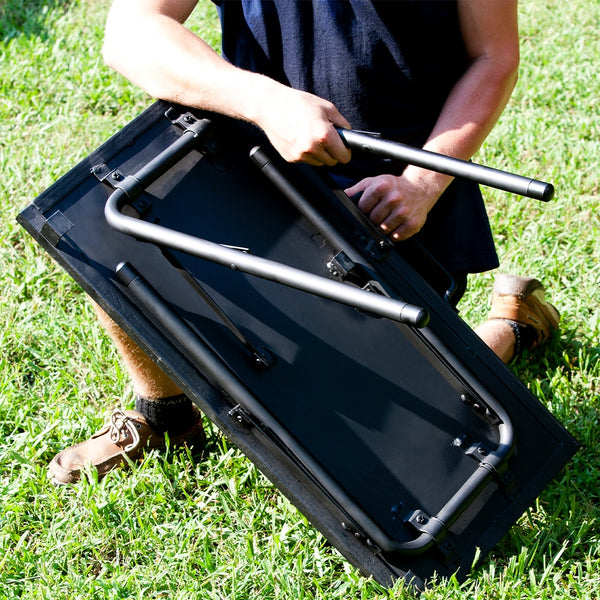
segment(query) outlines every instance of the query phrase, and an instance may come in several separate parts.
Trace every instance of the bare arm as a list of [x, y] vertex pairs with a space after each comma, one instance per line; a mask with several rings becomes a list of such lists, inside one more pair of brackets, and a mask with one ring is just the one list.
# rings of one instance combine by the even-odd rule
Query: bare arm
[[239, 69], [231, 65], [210, 48], [205, 42], [185, 27], [184, 23], [197, 4], [197, 0], [114, 0], [106, 24], [104, 48], [105, 62], [154, 97], [193, 107], [214, 111], [252, 122], [263, 129], [275, 147], [289, 161], [302, 161], [318, 165], [349, 161], [350, 153], [335, 130], [335, 126], [349, 128], [349, 124], [331, 103], [310, 94], [292, 89], [264, 76]]
[[[511, 94], [517, 79], [519, 56], [517, 13], [517, 0], [459, 0], [458, 5], [461, 30], [471, 62], [469, 68], [453, 88], [424, 147], [429, 150], [467, 160], [478, 150], [501, 114]], [[404, 240], [418, 232], [424, 224], [430, 210], [451, 181], [451, 177], [409, 165], [401, 177], [383, 176], [364, 180], [346, 191], [350, 196], [363, 191], [359, 206], [374, 223], [390, 234], [394, 240]]]

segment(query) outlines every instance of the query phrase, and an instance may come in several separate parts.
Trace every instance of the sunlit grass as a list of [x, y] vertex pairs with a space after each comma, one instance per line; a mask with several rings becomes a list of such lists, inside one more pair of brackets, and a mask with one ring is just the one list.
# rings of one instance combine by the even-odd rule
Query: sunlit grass
[[[0, 235], [0, 314], [2, 318], [0, 368], [0, 598], [170, 598], [364, 598], [409, 597], [401, 588], [389, 592], [359, 575], [247, 460], [211, 429], [211, 455], [197, 463], [183, 451], [150, 454], [132, 472], [116, 471], [99, 484], [92, 471], [73, 488], [55, 488], [46, 481], [46, 463], [63, 446], [85, 438], [100, 426], [109, 408], [133, 402], [131, 388], [114, 349], [97, 323], [83, 293], [15, 223], [16, 214], [59, 177], [150, 104], [151, 100], [105, 67], [100, 56], [103, 24], [109, 2], [42, 0], [6, 0], [0, 6], [0, 196], [2, 211]], [[591, 0], [521, 2], [522, 65], [520, 80], [511, 103], [477, 159], [486, 164], [555, 183], [557, 198], [547, 205], [486, 189], [490, 215], [504, 270], [535, 275], [544, 281], [563, 317], [561, 334], [541, 356], [525, 356], [513, 367], [527, 386], [585, 446], [463, 585], [452, 580], [435, 583], [422, 596], [429, 599], [597, 598], [600, 591], [600, 494], [598, 490], [600, 313], [599, 124], [600, 4]], [[475, 276], [462, 308], [462, 316], [473, 325], [486, 316], [493, 274]], [[205, 0], [193, 17], [192, 25], [218, 47], [218, 26], [211, 3]]]

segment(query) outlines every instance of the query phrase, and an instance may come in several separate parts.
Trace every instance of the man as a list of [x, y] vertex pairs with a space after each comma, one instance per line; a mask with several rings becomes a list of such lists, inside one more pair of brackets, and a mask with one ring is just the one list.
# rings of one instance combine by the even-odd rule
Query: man
[[[222, 24], [224, 59], [183, 25], [198, 2], [194, 0], [114, 0], [107, 22], [104, 53], [107, 63], [154, 97], [248, 121], [262, 129], [285, 160], [344, 170], [352, 156], [336, 131], [336, 127], [381, 131], [385, 136], [468, 161], [479, 148], [503, 111], [517, 80], [519, 50], [516, 0], [392, 1], [350, 0], [226, 0], [218, 3]], [[352, 179], [345, 193], [360, 196], [359, 207], [395, 243], [415, 236], [452, 273], [464, 292], [467, 274], [497, 268], [498, 260], [478, 185], [411, 165], [392, 174], [379, 164], [364, 168], [353, 161], [345, 171]], [[137, 395], [136, 411], [115, 411], [109, 424], [90, 440], [61, 452], [50, 464], [51, 477], [65, 484], [78, 478], [82, 464], [95, 464], [101, 475], [124, 461], [124, 454], [136, 459], [146, 447], [162, 447], [167, 431], [173, 443], [203, 444], [200, 414], [179, 390], [100, 309], [101, 319], [123, 355]], [[545, 301], [543, 286], [535, 279], [502, 275], [496, 281], [490, 318], [475, 331], [507, 363], [523, 349], [543, 343], [558, 326], [558, 312]]]

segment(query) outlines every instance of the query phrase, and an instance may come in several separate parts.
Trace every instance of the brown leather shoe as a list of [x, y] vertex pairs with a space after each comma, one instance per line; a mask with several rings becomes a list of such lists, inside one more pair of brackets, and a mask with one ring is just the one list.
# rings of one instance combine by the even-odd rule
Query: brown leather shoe
[[558, 328], [560, 316], [556, 308], [545, 300], [545, 287], [535, 278], [502, 274], [497, 276], [494, 284], [491, 310], [488, 319], [502, 319], [516, 322], [520, 325], [531, 327], [535, 335], [531, 336], [531, 341], [524, 347], [531, 349], [546, 342]]
[[[73, 483], [79, 479], [83, 468], [88, 465], [97, 468], [99, 480], [111, 470], [127, 462], [127, 458], [134, 461], [142, 456], [145, 449], [164, 449], [166, 445], [166, 436], [154, 431], [141, 413], [133, 410], [124, 411], [117, 409], [112, 414], [108, 423], [88, 440], [65, 449], [55, 456], [49, 465], [49, 476], [54, 483], [61, 484]], [[202, 423], [200, 412], [196, 410], [198, 418], [190, 427], [181, 433], [169, 435], [170, 445], [175, 446], [187, 445], [201, 452], [207, 442]]]

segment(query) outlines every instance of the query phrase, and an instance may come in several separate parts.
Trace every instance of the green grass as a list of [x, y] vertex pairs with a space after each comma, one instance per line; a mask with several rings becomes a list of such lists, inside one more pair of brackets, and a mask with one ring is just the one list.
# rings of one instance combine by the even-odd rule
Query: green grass
[[[0, 598], [106, 599], [129, 598], [364, 598], [409, 597], [400, 587], [390, 592], [360, 576], [240, 453], [211, 429], [211, 455], [197, 463], [183, 451], [148, 454], [142, 464], [128, 472], [118, 470], [99, 483], [91, 471], [78, 486], [57, 489], [46, 481], [46, 464], [58, 450], [98, 429], [110, 407], [133, 402], [131, 388], [113, 348], [97, 323], [83, 293], [40, 249], [14, 221], [20, 209], [147, 106], [151, 100], [104, 66], [99, 53], [108, 1], [4, 0], [0, 5], [0, 242], [0, 317], [2, 321], [0, 371]], [[490, 190], [486, 194], [503, 270], [531, 274], [543, 279], [563, 316], [561, 333], [541, 355], [523, 357], [514, 368], [524, 382], [585, 446], [463, 585], [452, 580], [436, 582], [422, 597], [431, 599], [598, 598], [600, 590], [599, 394], [600, 267], [599, 124], [600, 4], [595, 0], [530, 0], [521, 4], [522, 64], [520, 81], [510, 104], [477, 161], [553, 182], [557, 187], [556, 199], [546, 205]], [[486, 316], [493, 274], [476, 276], [462, 308], [464, 318], [473, 325]], [[193, 16], [193, 26], [218, 45], [218, 26], [208, 1]]]

